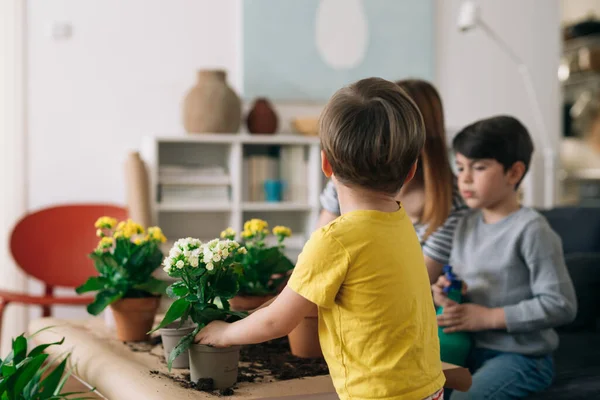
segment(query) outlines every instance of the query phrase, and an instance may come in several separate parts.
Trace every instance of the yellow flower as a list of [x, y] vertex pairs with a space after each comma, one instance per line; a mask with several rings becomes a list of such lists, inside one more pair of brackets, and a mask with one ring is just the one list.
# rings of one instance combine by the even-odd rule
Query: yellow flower
[[256, 234], [262, 232], [264, 232], [267, 228], [268, 230], [268, 224], [266, 221], [259, 219], [251, 219], [244, 224], [244, 230], [247, 231], [254, 233], [252, 234]]
[[248, 239], [252, 237], [253, 237], [254, 234], [250, 231], [248, 230], [244, 230], [241, 235], [243, 239]]
[[99, 229], [111, 229], [116, 225], [117, 221], [115, 218], [107, 217], [108, 216], [103, 216], [98, 219], [95, 223], [95, 227]]
[[112, 237], [103, 237], [99, 242], [97, 248], [97, 250], [103, 250], [111, 247], [114, 243], [114, 241]]
[[277, 226], [273, 228], [273, 234], [280, 237], [290, 237], [292, 233], [291, 229], [287, 227], [283, 226]]
[[105, 236], [103, 230], [101, 229], [97, 229], [96, 234], [99, 237], [103, 237]]
[[126, 220], [128, 221], [123, 221], [118, 224], [116, 228], [115, 237], [123, 237], [128, 239], [137, 234], [143, 234], [144, 230], [141, 226], [130, 219]]
[[134, 240], [134, 244], [139, 245], [143, 242], [143, 239], [139, 237]]
[[230, 227], [228, 227], [228, 228], [221, 232], [220, 237], [223, 239], [228, 239], [233, 240], [235, 237], [236, 233], [234, 229]]
[[159, 227], [149, 227], [148, 230], [148, 234], [146, 238], [146, 240], [151, 240], [163, 243], [167, 240], [162, 231]]

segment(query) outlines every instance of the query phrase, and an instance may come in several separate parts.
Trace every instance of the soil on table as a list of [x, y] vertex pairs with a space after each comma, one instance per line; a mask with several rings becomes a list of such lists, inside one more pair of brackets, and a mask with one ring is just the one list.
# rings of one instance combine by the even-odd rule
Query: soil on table
[[[291, 354], [287, 337], [255, 345], [243, 346], [240, 353], [240, 361], [238, 369], [238, 383], [247, 382], [259, 382], [278, 381], [325, 375], [329, 373], [328, 367], [323, 358], [309, 359], [299, 358]], [[185, 374], [167, 374], [156, 371], [150, 371], [150, 375], [161, 375], [174, 381], [185, 388], [202, 391], [219, 396], [232, 396], [236, 387], [218, 391], [213, 390], [213, 379], [202, 379], [198, 382], [191, 382], [189, 373]]]

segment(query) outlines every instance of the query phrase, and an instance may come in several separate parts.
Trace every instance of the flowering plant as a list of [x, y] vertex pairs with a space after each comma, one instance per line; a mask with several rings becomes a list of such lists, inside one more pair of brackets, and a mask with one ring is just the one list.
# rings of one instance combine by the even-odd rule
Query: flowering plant
[[85, 283], [76, 289], [76, 293], [98, 292], [94, 301], [86, 308], [91, 315], [97, 315], [109, 305], [122, 298], [132, 298], [149, 297], [163, 293], [167, 283], [154, 278], [152, 274], [161, 264], [163, 256], [159, 246], [167, 240], [159, 227], [149, 227], [147, 232], [138, 224], [131, 220], [123, 221], [117, 223], [116, 219], [109, 217], [101, 217], [96, 222], [97, 235], [100, 239], [97, 248], [88, 255], [94, 260], [99, 276], [90, 277]]
[[194, 238], [187, 238], [176, 241], [163, 263], [165, 272], [170, 276], [181, 279], [167, 287], [167, 293], [170, 297], [175, 299], [166, 313], [162, 321], [153, 331], [157, 330], [179, 319], [183, 323], [190, 318], [196, 325], [196, 329], [182, 338], [176, 347], [172, 350], [168, 360], [169, 370], [174, 359], [190, 346], [196, 334], [208, 323], [215, 320], [221, 320], [234, 321], [246, 317], [245, 313], [231, 311], [228, 300], [237, 294], [239, 287], [238, 279], [241, 272], [241, 265], [235, 260], [241, 255], [246, 254], [246, 249], [235, 241], [227, 239], [223, 240], [215, 239], [206, 243]]
[[[287, 272], [294, 268], [294, 264], [284, 254], [284, 240], [291, 235], [291, 229], [283, 226], [277, 226], [273, 228], [272, 233], [276, 238], [276, 246], [267, 246], [266, 240], [270, 233], [267, 222], [259, 219], [251, 219], [244, 224], [244, 230], [241, 234], [243, 244], [248, 252], [240, 255], [238, 259], [243, 271], [240, 277], [240, 294], [249, 295], [262, 295], [275, 294], [280, 284], [285, 281]], [[221, 233], [221, 237], [230, 240], [235, 239], [236, 233], [231, 227]]]

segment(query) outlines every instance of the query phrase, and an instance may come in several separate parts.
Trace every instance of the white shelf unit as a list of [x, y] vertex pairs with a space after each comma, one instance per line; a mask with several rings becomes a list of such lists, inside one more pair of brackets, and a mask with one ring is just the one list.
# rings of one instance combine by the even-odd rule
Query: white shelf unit
[[[168, 136], [148, 137], [144, 139], [141, 154], [149, 170], [152, 220], [154, 224], [161, 226], [169, 240], [168, 245], [179, 238], [189, 236], [207, 240], [218, 237], [221, 231], [230, 226], [240, 233], [245, 221], [252, 218], [265, 219], [271, 228], [277, 225], [287, 225], [293, 230], [293, 236], [287, 240], [288, 254], [294, 261], [303, 245], [315, 228], [320, 210], [319, 198], [324, 182], [321, 166], [319, 138], [292, 134], [258, 135], [241, 134], [198, 134], [182, 136]], [[257, 154], [267, 154], [277, 160], [278, 178], [283, 179], [284, 171], [300, 182], [293, 182], [297, 187], [293, 190], [291, 182], [286, 182], [287, 197], [281, 202], [251, 201], [248, 174], [248, 163], [243, 161]], [[180, 199], [170, 197], [170, 201], [164, 201], [163, 191], [167, 187], [194, 188], [227, 186], [227, 199], [206, 199], [184, 196]], [[172, 169], [189, 166], [221, 170], [225, 175], [216, 176], [208, 174], [184, 176], [161, 174], [167, 166]]]

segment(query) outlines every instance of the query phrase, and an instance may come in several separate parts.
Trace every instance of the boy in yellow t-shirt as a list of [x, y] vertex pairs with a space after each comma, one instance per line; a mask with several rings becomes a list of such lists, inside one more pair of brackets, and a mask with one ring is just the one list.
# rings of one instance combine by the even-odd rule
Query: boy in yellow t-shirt
[[195, 339], [200, 343], [222, 346], [258, 343], [289, 334], [316, 303], [319, 311], [319, 339], [336, 391], [341, 399], [441, 399], [445, 380], [441, 366], [436, 319], [423, 256], [412, 223], [395, 199], [403, 184], [412, 178], [416, 169], [417, 158], [424, 144], [425, 134], [421, 114], [407, 95], [393, 83], [382, 79], [371, 78], [359, 81], [336, 92], [322, 112], [320, 124], [323, 172], [336, 184], [342, 216], [315, 232], [305, 246], [286, 288], [272, 304], [235, 323], [213, 322], [203, 329]]

